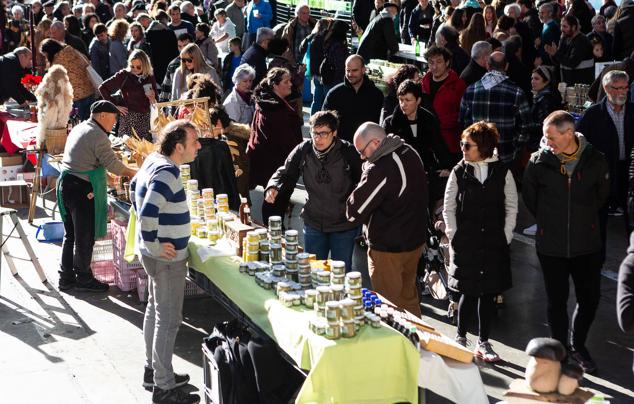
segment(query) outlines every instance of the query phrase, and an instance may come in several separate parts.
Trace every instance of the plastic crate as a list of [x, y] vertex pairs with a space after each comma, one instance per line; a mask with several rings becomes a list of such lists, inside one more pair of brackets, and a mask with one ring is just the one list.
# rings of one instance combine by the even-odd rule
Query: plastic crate
[[107, 261], [99, 261], [91, 263], [91, 267], [93, 275], [96, 279], [107, 284], [111, 285], [115, 285], [115, 271], [114, 264], [111, 259]]
[[137, 284], [137, 272], [134, 270], [120, 270], [119, 268], [115, 268], [115, 283], [118, 288], [122, 291], [127, 292], [135, 289]]
[[142, 266], [138, 258], [129, 263], [124, 259], [126, 244], [126, 235], [127, 227], [119, 222], [113, 221], [112, 224], [113, 248], [113, 258], [116, 268], [122, 270], [136, 270], [142, 268]]
[[136, 286], [138, 297], [140, 302], [145, 303], [147, 302], [148, 298], [148, 278], [146, 277], [142, 277], [140, 273], [138, 273], [137, 276], [136, 282]]

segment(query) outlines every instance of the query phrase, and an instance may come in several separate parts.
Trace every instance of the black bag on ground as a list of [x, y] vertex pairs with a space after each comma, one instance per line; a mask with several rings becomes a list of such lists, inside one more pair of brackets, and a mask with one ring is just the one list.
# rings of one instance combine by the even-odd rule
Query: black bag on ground
[[304, 382], [304, 377], [287, 362], [281, 356], [273, 342], [252, 335], [244, 324], [237, 320], [216, 324], [211, 335], [203, 340], [205, 344], [213, 354], [218, 370], [219, 387], [222, 404], [288, 404]]

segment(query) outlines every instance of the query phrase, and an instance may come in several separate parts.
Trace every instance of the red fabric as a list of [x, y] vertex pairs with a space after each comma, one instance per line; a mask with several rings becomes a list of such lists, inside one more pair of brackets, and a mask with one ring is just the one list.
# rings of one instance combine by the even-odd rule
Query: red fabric
[[[447, 145], [450, 153], [460, 153], [459, 143], [460, 139], [460, 127], [458, 122], [460, 109], [460, 103], [467, 86], [454, 70], [450, 70], [446, 80], [439, 89], [433, 101], [433, 109], [439, 119], [441, 134]], [[433, 77], [430, 71], [423, 77], [422, 84], [422, 91], [426, 94], [430, 94], [430, 81]]]
[[36, 133], [37, 127], [37, 123], [31, 122], [16, 118], [7, 113], [0, 113], [0, 128], [1, 138], [0, 142], [8, 154], [15, 154], [20, 149], [25, 148], [31, 144], [35, 144]]

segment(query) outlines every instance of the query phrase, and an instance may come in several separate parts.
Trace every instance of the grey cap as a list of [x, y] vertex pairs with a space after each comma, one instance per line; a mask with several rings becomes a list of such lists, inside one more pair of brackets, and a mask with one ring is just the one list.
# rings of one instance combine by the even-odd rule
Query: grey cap
[[99, 113], [110, 113], [119, 114], [119, 111], [116, 106], [112, 102], [105, 100], [101, 100], [94, 102], [91, 106], [90, 110], [92, 114]]

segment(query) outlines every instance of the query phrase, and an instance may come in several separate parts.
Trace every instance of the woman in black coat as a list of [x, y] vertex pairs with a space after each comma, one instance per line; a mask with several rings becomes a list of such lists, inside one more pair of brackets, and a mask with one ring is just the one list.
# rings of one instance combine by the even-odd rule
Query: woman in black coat
[[531, 86], [534, 94], [533, 103], [531, 108], [532, 122], [529, 138], [527, 144], [527, 148], [530, 153], [538, 150], [542, 136], [542, 123], [549, 114], [554, 111], [562, 108], [562, 102], [560, 93], [555, 87], [553, 71], [550, 67], [541, 65], [533, 71], [531, 77]]
[[470, 321], [477, 307], [479, 323], [479, 338], [475, 355], [486, 362], [495, 362], [500, 360], [488, 341], [490, 324], [495, 314], [494, 296], [512, 287], [509, 246], [513, 236], [518, 206], [518, 197], [513, 176], [504, 164], [498, 160], [496, 150], [500, 135], [493, 123], [477, 122], [463, 131], [460, 145], [464, 159], [454, 167], [449, 178], [445, 192], [443, 216], [446, 227], [445, 232], [450, 242], [449, 289], [462, 294], [458, 308], [458, 327], [456, 341], [464, 346], [468, 345], [466, 336]]
[[398, 103], [392, 114], [383, 121], [382, 125], [387, 133], [392, 133], [400, 137], [417, 151], [422, 160], [429, 179], [430, 196], [429, 201], [433, 204], [442, 197], [444, 189], [444, 182], [441, 178], [445, 178], [449, 175], [449, 171], [455, 162], [440, 133], [440, 128], [438, 120], [434, 114], [421, 106], [422, 98], [422, 89], [419, 82], [412, 80], [406, 80], [401, 83], [396, 92]]

